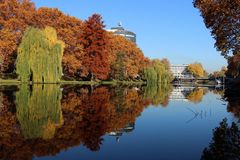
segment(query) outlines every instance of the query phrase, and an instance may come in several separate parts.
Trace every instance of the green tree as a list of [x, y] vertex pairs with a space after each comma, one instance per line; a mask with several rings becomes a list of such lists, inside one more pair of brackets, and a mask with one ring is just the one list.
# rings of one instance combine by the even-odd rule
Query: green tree
[[167, 62], [165, 58], [163, 61], [157, 59], [153, 60], [152, 61], [152, 65], [144, 69], [143, 74], [144, 74], [144, 78], [148, 83], [155, 84], [164, 84], [171, 83], [173, 79], [172, 73], [171, 72], [169, 68], [169, 65], [168, 60]]
[[117, 56], [116, 61], [112, 66], [112, 74], [114, 75], [112, 75], [114, 79], [122, 81], [124, 80], [126, 76], [125, 75], [126, 70], [125, 69], [125, 65], [124, 61], [125, 57], [123, 56], [126, 55], [122, 53], [118, 53]]
[[155, 71], [154, 67], [146, 67], [148, 68], [144, 68], [143, 72], [144, 78], [147, 82], [148, 85], [155, 84], [157, 84], [158, 80], [158, 76], [156, 71]]
[[156, 106], [160, 105], [164, 106], [164, 107], [168, 105], [169, 99], [172, 89], [172, 85], [170, 84], [162, 84], [156, 85], [156, 84], [154, 85], [147, 85], [144, 89], [144, 99], [151, 100], [151, 104]]
[[52, 27], [47, 27], [43, 30], [37, 29], [38, 28], [29, 27], [26, 31], [24, 35], [21, 43], [18, 49], [18, 53], [16, 67], [16, 71], [19, 77], [22, 82], [27, 82], [32, 80], [35, 83], [55, 83], [60, 81], [62, 74], [62, 58], [64, 49], [64, 42], [57, 40], [57, 35], [55, 29], [51, 28]]

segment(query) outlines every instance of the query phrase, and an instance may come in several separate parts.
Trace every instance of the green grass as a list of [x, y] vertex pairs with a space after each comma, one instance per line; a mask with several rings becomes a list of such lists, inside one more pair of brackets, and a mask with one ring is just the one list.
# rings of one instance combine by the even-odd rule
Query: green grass
[[0, 85], [3, 84], [20, 84], [21, 82], [15, 79], [0, 79]]

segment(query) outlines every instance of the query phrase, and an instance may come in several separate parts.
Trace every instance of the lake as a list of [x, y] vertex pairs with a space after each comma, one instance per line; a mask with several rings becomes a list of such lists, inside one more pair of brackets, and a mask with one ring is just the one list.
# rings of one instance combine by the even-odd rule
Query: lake
[[240, 134], [238, 129], [240, 125], [240, 100], [238, 96], [223, 98], [224, 92], [224, 86], [200, 87], [163, 85], [161, 86], [101, 86], [53, 85], [37, 85], [29, 86], [24, 84], [16, 86], [0, 86], [0, 159], [49, 160], [68, 159], [75, 160], [79, 159], [88, 160], [121, 160], [125, 159], [152, 160], [177, 160], [181, 159], [185, 160], [212, 159], [239, 159]]

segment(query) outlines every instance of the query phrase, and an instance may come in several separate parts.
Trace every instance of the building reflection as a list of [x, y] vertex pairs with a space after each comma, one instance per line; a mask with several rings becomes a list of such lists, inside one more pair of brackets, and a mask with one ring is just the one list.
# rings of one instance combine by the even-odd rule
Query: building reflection
[[130, 133], [134, 131], [135, 127], [135, 122], [134, 122], [127, 124], [124, 128], [114, 131], [108, 133], [110, 137], [111, 136], [116, 137], [116, 141], [119, 142], [120, 142], [120, 137], [123, 136], [124, 133]]
[[208, 89], [208, 88], [199, 87], [195, 87], [175, 86], [172, 92], [171, 93], [170, 98], [169, 96], [170, 101], [176, 101], [191, 102], [197, 104], [195, 103], [200, 103], [202, 100], [205, 94], [207, 93]]
[[186, 102], [190, 100], [187, 99], [187, 95], [193, 91], [194, 87], [182, 87], [176, 86], [178, 87], [174, 87], [172, 92], [171, 93], [170, 98], [169, 96], [170, 101], [184, 101]]

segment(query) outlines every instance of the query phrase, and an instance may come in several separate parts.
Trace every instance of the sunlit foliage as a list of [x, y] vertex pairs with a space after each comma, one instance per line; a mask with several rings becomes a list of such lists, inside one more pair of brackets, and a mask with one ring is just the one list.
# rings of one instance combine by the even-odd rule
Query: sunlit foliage
[[111, 66], [114, 66], [118, 58], [119, 54], [120, 53], [124, 55], [124, 67], [126, 79], [134, 80], [143, 70], [144, 67], [148, 66], [149, 62], [150, 61], [146, 58], [145, 58], [143, 53], [136, 45], [136, 44], [130, 41], [123, 37], [118, 35], [114, 35], [111, 33], [107, 33], [108, 35], [109, 42], [107, 48], [107, 49], [109, 53], [109, 62]]
[[196, 77], [203, 77], [205, 73], [205, 69], [204, 71], [202, 64], [197, 62], [195, 63], [193, 63], [188, 66], [188, 71], [194, 75]]
[[0, 3], [0, 55], [1, 55], [3, 59], [3, 63], [0, 69], [6, 72], [13, 72], [14, 68], [14, 64], [16, 57], [17, 52], [17, 48], [19, 44], [22, 37], [23, 33], [30, 22], [34, 12], [35, 12], [35, 5], [28, 0], [21, 1], [19, 0], [1, 0]]
[[52, 28], [46, 27], [43, 31], [35, 28], [29, 27], [25, 33], [21, 43], [18, 50], [17, 64], [16, 65], [17, 71], [16, 71], [19, 76], [20, 80], [23, 82], [33, 81], [35, 83], [54, 83], [59, 82], [62, 76], [62, 59], [64, 44], [63, 42], [57, 39], [56, 31]]
[[215, 45], [220, 52], [221, 50], [221, 52], [223, 56], [227, 56], [230, 54], [239, 54], [240, 50], [240, 20], [239, 22], [240, 16], [240, 1], [238, 0], [194, 0], [194, 6], [199, 9], [204, 20], [206, 27], [210, 29], [212, 34], [212, 35], [216, 41]]
[[153, 60], [151, 66], [145, 68], [143, 72], [144, 78], [147, 82], [149, 84], [166, 84], [172, 82], [173, 78], [172, 74], [169, 68], [169, 62], [165, 59], [161, 60], [155, 59], [157, 60]]
[[228, 76], [235, 77], [239, 76], [239, 62], [238, 58], [240, 53], [240, 20], [239, 22], [240, 16], [240, 1], [238, 0], [194, 0], [194, 6], [199, 9], [204, 20], [206, 27], [210, 29], [213, 37], [216, 40], [215, 45], [218, 51], [220, 51], [223, 56], [228, 59]]
[[108, 41], [106, 34], [106, 32], [104, 29], [105, 26], [100, 15], [96, 14], [94, 14], [87, 20], [86, 20], [83, 26], [83, 47], [85, 52], [83, 56], [83, 70], [87, 70], [88, 73], [91, 74], [91, 79], [95, 79], [104, 80], [108, 78], [110, 71], [110, 67], [108, 59], [108, 53], [106, 48]]
[[139, 80], [143, 72], [143, 69], [150, 65], [150, 61], [146, 58], [144, 56], [143, 52], [138, 48], [136, 44], [124, 38], [124, 37], [115, 35], [104, 30], [104, 25], [100, 15], [95, 14], [85, 21], [67, 15], [55, 8], [55, 9], [44, 7], [36, 9], [32, 2], [28, 0], [20, 1], [22, 0], [2, 0], [0, 3], [0, 56], [2, 56], [3, 61], [1, 69], [7, 75], [11, 74], [15, 75], [17, 53], [17, 49], [21, 42], [22, 37], [28, 26], [43, 29], [48, 26], [53, 28], [56, 30], [58, 38], [65, 43], [65, 47], [62, 58], [63, 78], [73, 80], [75, 79], [80, 80], [86, 80], [93, 79], [98, 80], [117, 79], [119, 78], [114, 77], [115, 70], [114, 65], [118, 58], [119, 60], [118, 54], [120, 53], [124, 54], [124, 66], [121, 70], [122, 78], [124, 69], [124, 80]]

